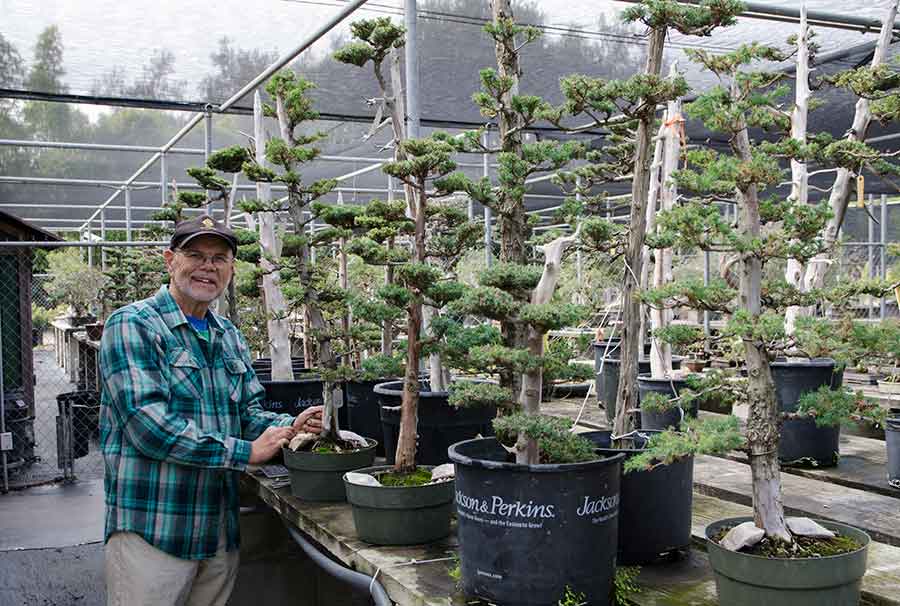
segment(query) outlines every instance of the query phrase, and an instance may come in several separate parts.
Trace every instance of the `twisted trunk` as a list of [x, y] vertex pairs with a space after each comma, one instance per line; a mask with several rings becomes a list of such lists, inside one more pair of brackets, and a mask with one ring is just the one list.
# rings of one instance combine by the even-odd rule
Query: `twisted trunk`
[[[407, 359], [401, 406], [401, 419], [395, 463], [395, 469], [399, 472], [407, 472], [415, 469], [415, 463], [417, 428], [417, 411], [419, 400], [419, 381], [418, 370], [421, 352], [420, 332], [422, 327], [422, 304], [421, 297], [417, 295], [412, 300], [407, 310]], [[413, 262], [424, 263], [426, 259], [425, 250], [425, 222], [426, 186], [423, 178], [418, 184], [418, 188], [411, 188], [414, 194], [414, 205], [413, 209], [415, 222]]]
[[[632, 202], [629, 233], [624, 262], [626, 266], [622, 291], [622, 321], [621, 360], [614, 426], [614, 435], [621, 436], [634, 430], [632, 411], [637, 409], [639, 403], [637, 388], [638, 360], [642, 350], [642, 337], [640, 333], [641, 317], [641, 304], [637, 298], [638, 282], [642, 267], [642, 257], [646, 227], [646, 211], [649, 183], [649, 168], [651, 137], [651, 130], [654, 114], [650, 113], [640, 119], [636, 135], [636, 143], [632, 190]], [[661, 71], [666, 28], [652, 29], [644, 73], [658, 75]]]
[[[750, 407], [747, 423], [747, 433], [752, 481], [754, 523], [769, 536], [791, 542], [791, 536], [785, 524], [778, 454], [780, 424], [773, 380], [765, 346], [761, 341], [744, 339], [744, 346], [748, 377], [748, 396]], [[740, 259], [740, 308], [748, 312], [752, 321], [757, 321], [762, 311], [761, 299], [762, 260], [754, 253], [742, 253]], [[744, 238], [758, 239], [760, 231], [759, 201], [757, 187], [753, 185], [736, 193], [740, 210], [739, 229]], [[734, 150], [744, 163], [752, 160], [750, 143], [746, 125], [741, 123], [733, 139]], [[732, 96], [738, 96], [737, 85], [733, 85]]]

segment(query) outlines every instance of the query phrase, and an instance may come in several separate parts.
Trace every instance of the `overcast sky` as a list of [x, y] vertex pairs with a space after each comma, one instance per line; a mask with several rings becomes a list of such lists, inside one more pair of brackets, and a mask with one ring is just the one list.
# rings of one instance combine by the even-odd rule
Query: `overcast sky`
[[[60, 27], [65, 48], [66, 81], [72, 93], [88, 93], [95, 81], [115, 67], [123, 67], [128, 81], [134, 78], [156, 50], [164, 48], [175, 52], [178, 79], [190, 81], [190, 93], [211, 68], [209, 56], [222, 36], [230, 36], [238, 47], [285, 51], [295, 45], [337, 10], [342, 0], [223, 0], [209, 1], [159, 0], [149, 3], [144, 0], [0, 0], [0, 32], [17, 47], [25, 59], [30, 61], [35, 38], [45, 27], [55, 24]], [[629, 5], [609, 0], [542, 0], [536, 4], [547, 14], [549, 24], [596, 31], [598, 14], [603, 13], [613, 16]], [[739, 25], [702, 42], [719, 47], [733, 47], [742, 42], [758, 39], [779, 44], [794, 28], [790, 25], [744, 19]], [[854, 15], [881, 16], [890, 0], [810, 0], [809, 8], [841, 12], [852, 6]], [[821, 38], [826, 50], [859, 43], [871, 38], [852, 32], [832, 30], [822, 32]], [[403, 0], [371, 0], [374, 9], [401, 8]], [[799, 6], [799, 1], [781, 0], [772, 4]], [[328, 44], [320, 42], [311, 52], [324, 52]], [[420, 6], [427, 8], [429, 3], [420, 1]], [[346, 22], [339, 31], [346, 31]]]

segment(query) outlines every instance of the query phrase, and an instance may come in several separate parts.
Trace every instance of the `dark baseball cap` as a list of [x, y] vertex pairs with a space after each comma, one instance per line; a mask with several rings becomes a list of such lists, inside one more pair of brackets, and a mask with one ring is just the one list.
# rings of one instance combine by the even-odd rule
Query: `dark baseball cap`
[[186, 244], [191, 240], [198, 236], [206, 235], [219, 237], [227, 242], [233, 253], [237, 254], [238, 241], [233, 231], [209, 215], [201, 215], [193, 219], [183, 220], [177, 224], [170, 240], [170, 248], [174, 249]]

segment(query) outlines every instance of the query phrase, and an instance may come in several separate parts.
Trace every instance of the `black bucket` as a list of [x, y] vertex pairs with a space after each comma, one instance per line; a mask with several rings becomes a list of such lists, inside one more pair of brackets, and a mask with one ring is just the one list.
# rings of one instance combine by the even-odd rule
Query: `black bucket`
[[[618, 565], [650, 564], [680, 557], [691, 543], [693, 481], [693, 457], [688, 457], [667, 465], [661, 465], [649, 471], [635, 471], [622, 474], [618, 543]], [[639, 437], [636, 449], [611, 449], [610, 431], [596, 431], [580, 434], [596, 443], [600, 453], [607, 455], [623, 453], [627, 459], [641, 452], [644, 443]], [[641, 432], [647, 434], [659, 433], [655, 431]]]
[[900, 417], [896, 418], [890, 418], [886, 421], [885, 428], [885, 438], [887, 453], [887, 470], [888, 482], [892, 487], [900, 489]]
[[382, 443], [383, 439], [383, 433], [380, 413], [379, 396], [373, 392], [375, 385], [383, 383], [391, 379], [384, 378], [370, 381], [350, 381], [345, 384], [346, 393], [345, 397], [347, 412], [347, 428], [352, 431], [364, 437], [372, 439], [378, 442], [377, 455], [381, 457], [385, 456], [385, 449]]
[[807, 418], [784, 419], [779, 442], [779, 460], [783, 465], [818, 467], [835, 467], [839, 461], [840, 425], [819, 427], [815, 423], [815, 419]]
[[[656, 380], [648, 375], [639, 375], [638, 384], [639, 400], [643, 399], [646, 393], [659, 393], [671, 398], [678, 395], [688, 386], [684, 379], [665, 378]], [[682, 410], [678, 408], [662, 411], [647, 411], [642, 408], [640, 413], [641, 419], [640, 428], [648, 430], [663, 430], [669, 427], [680, 429], [680, 423], [682, 419]], [[684, 416], [691, 418], [697, 418], [699, 407], [699, 402], [695, 399], [689, 408], [683, 411]]]
[[[496, 415], [496, 407], [459, 408], [448, 405], [448, 392], [431, 392], [428, 381], [421, 381], [417, 414], [417, 442], [416, 463], [423, 465], [438, 465], [449, 462], [448, 449], [452, 444], [477, 437], [494, 435], [492, 422]], [[377, 384], [374, 388], [380, 402], [380, 417], [383, 433], [385, 456], [388, 464], [394, 464], [400, 429], [403, 380]]]
[[35, 417], [31, 415], [24, 393], [20, 390], [12, 390], [4, 394], [4, 412], [6, 431], [12, 433], [13, 443], [13, 449], [7, 452], [7, 463], [11, 465], [20, 462], [28, 462], [34, 460], [35, 433], [34, 428]]
[[[612, 423], [615, 416], [615, 405], [619, 384], [620, 362], [619, 357], [607, 357], [604, 363], [602, 372], [599, 371], [600, 358], [595, 358], [595, 367], [598, 371], [596, 377], [596, 388], [598, 403], [605, 408], [608, 422]], [[641, 359], [638, 364], [638, 374], [648, 374], [652, 371], [649, 359]], [[674, 355], [672, 361], [673, 370], [680, 368], [682, 358]], [[595, 348], [595, 352], [600, 350]]]
[[836, 374], [834, 360], [829, 358], [815, 358], [808, 360], [793, 361], [779, 360], [770, 363], [775, 389], [777, 401], [781, 412], [795, 412], [800, 398], [803, 394], [816, 391], [822, 386], [830, 386], [834, 389], [839, 375], [842, 380], [843, 373], [839, 370]]
[[99, 426], [100, 392], [87, 390], [59, 394], [56, 397], [60, 414], [71, 414], [73, 431], [72, 441], [73, 457], [78, 458], [86, 456], [89, 452], [90, 439], [98, 434]]
[[558, 603], [568, 587], [583, 593], [590, 606], [608, 606], [611, 602], [615, 567], [620, 505], [619, 494], [622, 455], [585, 463], [529, 466], [509, 462], [509, 455], [494, 437], [461, 442], [450, 447], [450, 457], [456, 466], [456, 489], [457, 529], [463, 590], [465, 594], [499, 604], [522, 606], [545, 606]]

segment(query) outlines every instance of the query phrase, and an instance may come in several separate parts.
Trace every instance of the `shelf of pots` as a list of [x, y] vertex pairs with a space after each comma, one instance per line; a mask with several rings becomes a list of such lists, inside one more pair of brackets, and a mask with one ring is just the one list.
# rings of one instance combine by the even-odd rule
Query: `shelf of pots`
[[[807, 161], [815, 160], [844, 174], [886, 166], [879, 153], [854, 138], [836, 140], [795, 130], [794, 136], [752, 143], [749, 128], [765, 128], [785, 135], [792, 125], [791, 115], [778, 109], [789, 89], [778, 85], [784, 74], [760, 71], [759, 62], [786, 59], [780, 50], [753, 43], [723, 55], [713, 55], [703, 50], [689, 50], [690, 59], [715, 74], [721, 83], [686, 106], [687, 115], [728, 138], [730, 149], [718, 151], [701, 147], [687, 152], [687, 167], [672, 176], [685, 198], [658, 218], [658, 232], [647, 237], [652, 248], [692, 248], [732, 255], [733, 262], [724, 266], [735, 271], [709, 283], [680, 281], [641, 294], [644, 302], [655, 308], [689, 307], [723, 313], [727, 319], [723, 334], [743, 342], [749, 412], [746, 429], [753, 489], [753, 517], [721, 520], [707, 526], [708, 551], [721, 604], [742, 606], [753, 604], [858, 604], [860, 579], [865, 572], [869, 536], [855, 528], [830, 522], [784, 516], [779, 467], [781, 414], [797, 414], [785, 403], [811, 384], [776, 385], [777, 374], [793, 372], [796, 365], [772, 363], [779, 353], [786, 352], [792, 330], [788, 309], [839, 303], [860, 294], [879, 296], [892, 289], [886, 282], [840, 283], [835, 289], [797, 287], [803, 267], [792, 274], [797, 280], [764, 279], [764, 266], [770, 261], [788, 259], [802, 266], [831, 249], [827, 234], [832, 213], [827, 203], [811, 204], [801, 195], [779, 196], [773, 190], [784, 179], [780, 161], [793, 161], [795, 184], [800, 191]], [[798, 108], [792, 123], [805, 125], [805, 110], [808, 99], [808, 33], [804, 12], [799, 35], [791, 41], [798, 59]], [[831, 390], [834, 362], [812, 360], [808, 364], [819, 377], [818, 399], [843, 400], [843, 394]], [[882, 73], [861, 67], [851, 85], [865, 84], [887, 90]], [[733, 219], [724, 217], [714, 201], [728, 197], [738, 207]], [[876, 56], [881, 56], [890, 38], [890, 25], [883, 27]], [[894, 22], [898, 3], [893, 1], [885, 24]], [[845, 197], [846, 187], [834, 186]]]

